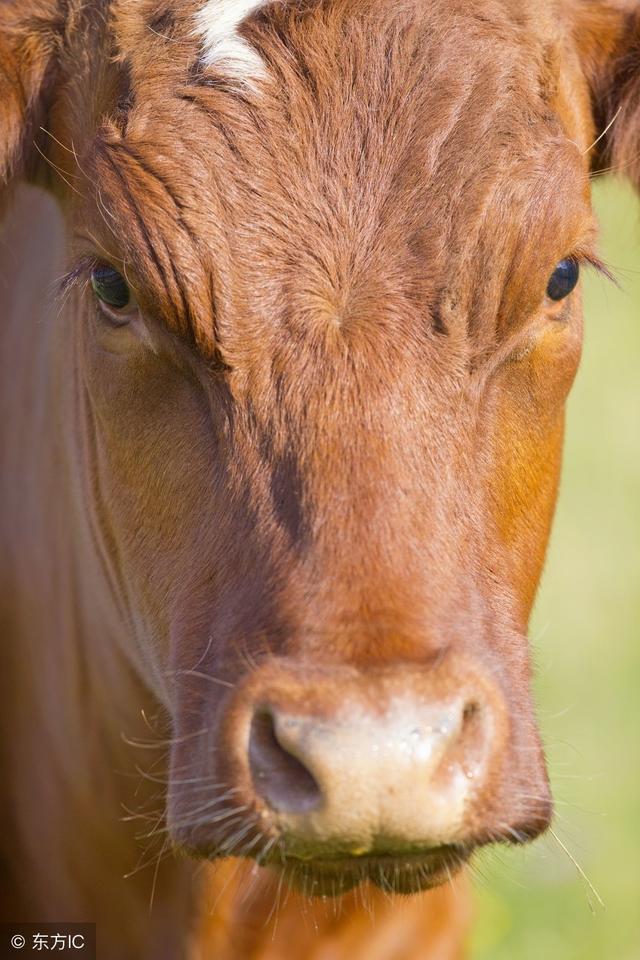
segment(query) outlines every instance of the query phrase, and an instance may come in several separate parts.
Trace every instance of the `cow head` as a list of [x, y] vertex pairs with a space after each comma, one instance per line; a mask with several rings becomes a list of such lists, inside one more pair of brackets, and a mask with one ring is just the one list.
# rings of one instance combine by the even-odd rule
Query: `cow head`
[[531, 700], [527, 624], [542, 566], [557, 489], [566, 398], [578, 365], [582, 334], [578, 271], [599, 267], [589, 193], [589, 168], [612, 164], [639, 178], [640, 20], [635, 3], [474, 1], [464, 4], [337, 0], [274, 2], [14, 2], [0, 6], [2, 170], [35, 178], [58, 196], [67, 227], [69, 266], [55, 360], [74, 384], [75, 414], [67, 426], [93, 548], [103, 559], [104, 578], [86, 588], [109, 594], [126, 654], [166, 709], [173, 729], [167, 817], [173, 841], [200, 856], [246, 855], [277, 865], [312, 892], [344, 889], [366, 877], [406, 892], [437, 883], [483, 842], [528, 840], [549, 825], [551, 801]]

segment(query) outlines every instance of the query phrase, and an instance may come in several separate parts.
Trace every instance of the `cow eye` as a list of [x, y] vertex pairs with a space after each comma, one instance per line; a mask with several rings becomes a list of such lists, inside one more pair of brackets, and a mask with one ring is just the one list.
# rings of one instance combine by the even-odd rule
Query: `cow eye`
[[579, 263], [574, 259], [569, 258], [561, 261], [557, 266], [550, 279], [547, 290], [547, 296], [554, 301], [559, 301], [567, 297], [576, 287], [579, 279], [580, 271]]
[[91, 272], [91, 284], [103, 310], [114, 322], [127, 322], [128, 315], [136, 308], [135, 301], [125, 277], [108, 264], [97, 264]]

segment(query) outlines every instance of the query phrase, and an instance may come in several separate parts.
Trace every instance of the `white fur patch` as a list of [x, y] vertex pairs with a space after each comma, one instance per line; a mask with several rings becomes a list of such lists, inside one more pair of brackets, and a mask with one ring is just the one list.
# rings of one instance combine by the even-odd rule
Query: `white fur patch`
[[237, 32], [242, 22], [264, 5], [265, 0], [208, 0], [196, 16], [197, 32], [203, 39], [204, 49], [203, 61], [206, 65], [219, 67], [228, 75], [240, 81], [248, 83], [266, 75], [266, 68], [259, 55]]

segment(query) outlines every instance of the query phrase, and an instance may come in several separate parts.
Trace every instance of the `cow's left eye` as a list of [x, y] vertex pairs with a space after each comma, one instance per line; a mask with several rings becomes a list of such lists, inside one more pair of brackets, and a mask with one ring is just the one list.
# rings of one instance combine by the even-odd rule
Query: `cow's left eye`
[[559, 301], [567, 297], [576, 287], [579, 279], [580, 271], [579, 263], [575, 259], [569, 258], [561, 261], [557, 266], [550, 279], [547, 290], [547, 296], [554, 301]]
[[137, 307], [128, 283], [120, 273], [108, 264], [97, 264], [91, 272], [91, 284], [103, 310], [113, 322], [126, 322], [130, 315]]

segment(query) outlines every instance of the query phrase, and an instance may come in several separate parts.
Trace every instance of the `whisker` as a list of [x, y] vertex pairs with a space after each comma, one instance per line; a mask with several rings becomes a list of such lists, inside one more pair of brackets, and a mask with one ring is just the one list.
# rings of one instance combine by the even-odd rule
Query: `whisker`
[[139, 749], [157, 749], [169, 747], [186, 742], [211, 732], [211, 726], [198, 731], [178, 737], [146, 741], [138, 739], [129, 738], [125, 733], [121, 732], [121, 739], [127, 745]]
[[172, 677], [181, 676], [192, 677], [205, 680], [213, 684], [219, 685], [229, 689], [235, 689], [236, 684], [201, 672], [197, 670], [183, 670], [167, 674], [167, 676]]
[[49, 158], [46, 155], [34, 139], [33, 145], [43, 159], [68, 187], [82, 199], [85, 200], [88, 199], [71, 183], [67, 179], [64, 172]]
[[611, 120], [597, 138], [593, 142], [581, 155], [585, 156], [590, 153], [593, 148], [603, 139], [612, 127], [618, 118], [623, 108], [621, 105]]
[[208, 643], [205, 650], [197, 662], [192, 669], [197, 671], [198, 669], [206, 659], [211, 649], [213, 642], [213, 635], [211, 634], [208, 639]]
[[[577, 860], [560, 838], [554, 830], [550, 828], [549, 833], [554, 839], [572, 863], [583, 880], [595, 898], [598, 904], [604, 909], [605, 905], [596, 888], [586, 873]], [[589, 899], [588, 901], [593, 913], [594, 911]]]
[[169, 839], [167, 838], [164, 843], [158, 856], [154, 872], [150, 894], [149, 905], [149, 914], [153, 913], [153, 908], [159, 873], [161, 862], [170, 843]]

